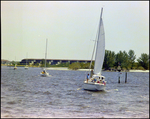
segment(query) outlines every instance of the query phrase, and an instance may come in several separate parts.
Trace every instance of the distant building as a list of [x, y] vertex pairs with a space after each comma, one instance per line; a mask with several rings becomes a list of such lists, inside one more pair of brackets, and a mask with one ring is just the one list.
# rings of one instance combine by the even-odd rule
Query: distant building
[[6, 65], [10, 63], [10, 61], [2, 59], [1, 60], [1, 64]]
[[[46, 59], [47, 60], [45, 61], [52, 65], [57, 65], [61, 63], [65, 63], [69, 62], [69, 64], [76, 62], [82, 63], [81, 62], [85, 63], [89, 63], [92, 61], [90, 60], [76, 60], [62, 59]], [[33, 64], [34, 65], [38, 63], [39, 64], [43, 63], [42, 62], [42, 60], [46, 60], [44, 59], [23, 59], [20, 63], [21, 65], [25, 65], [26, 64], [26, 60], [27, 60], [27, 65], [32, 65]]]

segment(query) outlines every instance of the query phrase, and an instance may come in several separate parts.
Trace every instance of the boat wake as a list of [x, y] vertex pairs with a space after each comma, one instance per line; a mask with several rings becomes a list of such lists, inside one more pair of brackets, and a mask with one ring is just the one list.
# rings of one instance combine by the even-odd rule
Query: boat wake
[[104, 90], [107, 92], [118, 91], [118, 89], [112, 89], [110, 90]]

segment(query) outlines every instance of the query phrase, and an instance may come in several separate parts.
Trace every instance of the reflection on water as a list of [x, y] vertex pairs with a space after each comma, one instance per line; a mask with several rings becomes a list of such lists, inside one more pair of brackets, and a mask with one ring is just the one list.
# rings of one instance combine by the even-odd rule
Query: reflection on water
[[48, 73], [53, 76], [49, 77], [40, 77], [41, 68], [30, 68], [27, 70], [24, 69], [24, 67], [18, 67], [17, 71], [12, 68], [3, 66], [1, 69], [1, 117], [17, 117], [25, 118], [34, 117], [80, 117], [103, 118], [116, 117], [126, 117], [131, 118], [136, 117], [145, 118], [143, 117], [149, 118], [149, 73], [144, 73], [128, 72], [128, 76], [127, 83], [124, 83], [125, 79], [125, 73], [123, 72], [121, 76], [121, 81], [118, 85], [118, 72], [103, 72], [103, 74], [106, 78], [107, 83], [105, 91], [96, 91], [98, 92], [83, 90], [82, 87], [86, 72], [82, 71], [52, 70], [48, 70]]

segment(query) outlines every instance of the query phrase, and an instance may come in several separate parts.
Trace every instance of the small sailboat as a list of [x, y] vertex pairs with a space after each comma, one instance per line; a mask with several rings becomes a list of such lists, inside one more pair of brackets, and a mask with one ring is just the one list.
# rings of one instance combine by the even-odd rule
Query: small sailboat
[[28, 69], [27, 60], [26, 58], [26, 64], [25, 69]]
[[[15, 65], [14, 70], [17, 69], [17, 65], [15, 61]], [[16, 61], [16, 56], [15, 59]]]
[[27, 66], [26, 64], [25, 69], [28, 69], [28, 65]]
[[46, 46], [45, 59], [45, 67], [41, 73], [39, 74], [43, 77], [46, 77], [50, 75], [48, 74], [50, 73], [46, 72], [46, 62], [47, 50], [47, 38], [46, 41]]
[[17, 69], [17, 65], [15, 64], [14, 70]]
[[[106, 84], [105, 77], [101, 75], [101, 72], [104, 59], [105, 51], [105, 36], [103, 23], [102, 16], [103, 8], [101, 8], [101, 12], [99, 24], [97, 37], [96, 38], [94, 47], [91, 61], [89, 69], [90, 70], [92, 62], [94, 51], [96, 47], [95, 61], [94, 68], [94, 72], [93, 76], [89, 79], [88, 80], [84, 80], [83, 88], [86, 90], [90, 90], [95, 91], [105, 90]], [[88, 76], [90, 74], [89, 72]]]

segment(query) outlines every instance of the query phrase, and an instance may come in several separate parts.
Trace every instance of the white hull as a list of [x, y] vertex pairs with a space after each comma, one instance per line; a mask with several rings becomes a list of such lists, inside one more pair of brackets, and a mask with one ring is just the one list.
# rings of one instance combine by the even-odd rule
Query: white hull
[[25, 69], [28, 69], [28, 67], [25, 67]]
[[42, 77], [46, 77], [49, 76], [49, 73], [45, 72], [47, 73], [42, 74], [44, 73], [40, 73], [40, 74]]
[[85, 80], [83, 87], [85, 90], [97, 91], [101, 91], [105, 90], [106, 87], [107, 86], [101, 83], [98, 83], [88, 82], [88, 84]]

